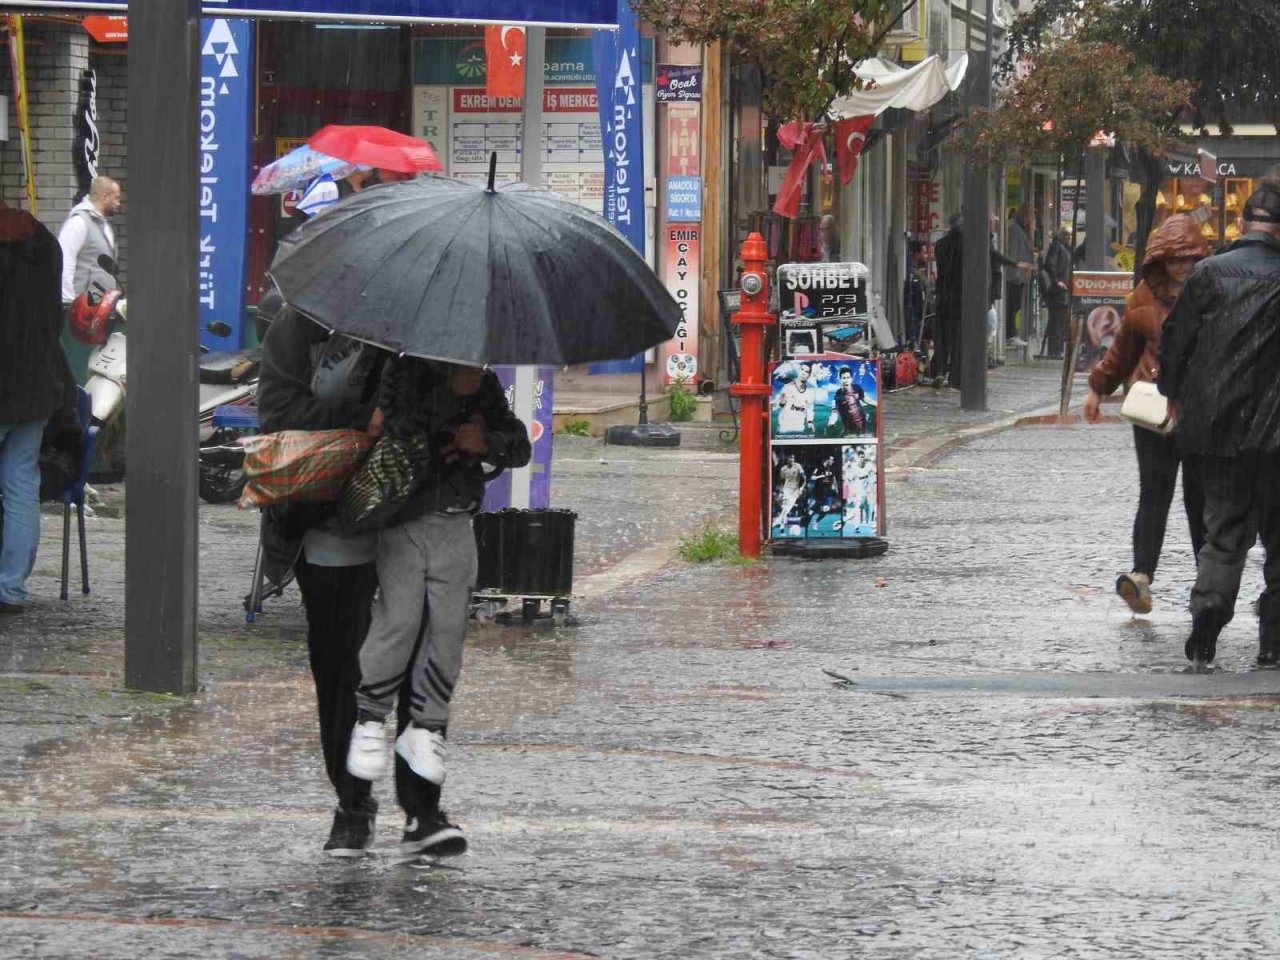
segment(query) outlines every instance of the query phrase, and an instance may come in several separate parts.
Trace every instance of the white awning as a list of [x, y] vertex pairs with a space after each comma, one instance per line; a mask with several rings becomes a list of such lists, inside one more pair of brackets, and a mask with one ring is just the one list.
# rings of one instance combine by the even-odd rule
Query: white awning
[[871, 58], [857, 64], [857, 75], [872, 83], [866, 88], [836, 100], [830, 109], [833, 118], [838, 120], [857, 116], [878, 115], [891, 108], [921, 111], [928, 109], [961, 84], [968, 64], [968, 53], [963, 53], [949, 66], [938, 55], [934, 55], [911, 67], [904, 68], [882, 58]]

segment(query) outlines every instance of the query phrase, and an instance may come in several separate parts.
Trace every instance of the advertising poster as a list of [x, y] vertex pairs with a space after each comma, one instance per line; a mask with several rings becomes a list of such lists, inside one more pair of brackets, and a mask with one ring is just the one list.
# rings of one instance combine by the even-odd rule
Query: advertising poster
[[1119, 330], [1126, 299], [1133, 289], [1132, 275], [1128, 273], [1076, 271], [1073, 277], [1073, 328], [1081, 330], [1080, 351], [1077, 357], [1076, 372], [1086, 372], [1106, 354]]
[[698, 369], [699, 302], [700, 292], [700, 228], [693, 226], [670, 226], [667, 231], [667, 246], [664, 261], [664, 283], [680, 307], [681, 318], [674, 338], [662, 346], [663, 369], [667, 384], [687, 380], [691, 388], [695, 385]]
[[799, 358], [776, 364], [771, 375], [770, 437], [776, 440], [820, 440], [875, 439], [879, 432], [878, 361], [827, 354], [808, 358]]
[[771, 509], [771, 538], [862, 538], [878, 536], [880, 495], [879, 446], [873, 439], [862, 443], [818, 443], [774, 446], [771, 453], [772, 486]]
[[884, 534], [879, 397], [879, 361], [834, 354], [823, 354], [776, 363], [771, 371], [770, 450], [770, 537], [774, 539], [869, 538]]

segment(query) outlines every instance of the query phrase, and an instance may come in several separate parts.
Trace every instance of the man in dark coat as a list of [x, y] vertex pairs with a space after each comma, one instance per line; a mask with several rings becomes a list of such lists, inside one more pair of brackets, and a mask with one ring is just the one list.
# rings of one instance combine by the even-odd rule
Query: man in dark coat
[[937, 273], [937, 334], [931, 374], [935, 379], [948, 372], [950, 386], [960, 387], [960, 338], [963, 292], [962, 215], [957, 213], [950, 219], [950, 231], [935, 244], [935, 261]]
[[1217, 637], [1232, 617], [1247, 553], [1260, 534], [1265, 550], [1265, 590], [1260, 601], [1260, 662], [1275, 663], [1280, 657], [1280, 176], [1271, 176], [1247, 200], [1241, 218], [1241, 237], [1222, 253], [1197, 264], [1161, 331], [1159, 387], [1176, 411], [1178, 444], [1191, 469], [1198, 469], [1204, 489], [1206, 538], [1198, 557], [1198, 572], [1190, 603], [1194, 623], [1184, 651], [1189, 660], [1209, 663], [1215, 658]]
[[61, 255], [57, 239], [29, 214], [0, 205], [0, 487], [4, 500], [3, 536], [0, 542], [0, 614], [22, 613], [28, 598], [25, 582], [33, 567], [39, 541], [39, 453], [45, 422], [61, 405], [66, 390], [65, 363], [58, 340], [62, 321], [60, 293]]
[[1064, 227], [1058, 231], [1045, 254], [1043, 267], [1048, 279], [1047, 289], [1044, 293], [1049, 315], [1045, 336], [1047, 346], [1044, 352], [1051, 358], [1060, 359], [1063, 355], [1069, 323], [1069, 287], [1072, 272], [1071, 231]]

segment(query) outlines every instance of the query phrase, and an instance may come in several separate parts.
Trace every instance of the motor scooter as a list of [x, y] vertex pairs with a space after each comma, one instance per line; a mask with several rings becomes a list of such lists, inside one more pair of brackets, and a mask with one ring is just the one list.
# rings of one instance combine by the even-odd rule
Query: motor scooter
[[[72, 333], [81, 339], [98, 345], [90, 356], [85, 389], [90, 395], [93, 421], [106, 435], [118, 435], [118, 426], [122, 421], [127, 391], [127, 299], [121, 290], [96, 287], [82, 295], [72, 307]], [[215, 410], [232, 407], [255, 408], [261, 354], [259, 350], [211, 351], [202, 346], [199, 364], [199, 391], [198, 418], [200, 447], [222, 446], [241, 434], [229, 435], [225, 428], [215, 425]], [[203, 453], [200, 495], [211, 502], [228, 502], [239, 497], [239, 485], [206, 481]], [[219, 338], [229, 336], [233, 330], [227, 323], [216, 321], [207, 325], [206, 330]], [[118, 265], [109, 257], [103, 254], [98, 261], [103, 270], [115, 276]], [[119, 463], [119, 453], [112, 459]]]

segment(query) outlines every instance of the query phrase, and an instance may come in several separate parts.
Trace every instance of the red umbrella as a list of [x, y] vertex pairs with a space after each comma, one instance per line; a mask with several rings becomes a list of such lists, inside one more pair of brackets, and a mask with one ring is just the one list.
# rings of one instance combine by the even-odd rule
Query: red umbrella
[[409, 174], [444, 170], [432, 147], [424, 141], [378, 126], [335, 125], [324, 127], [311, 136], [307, 144], [317, 151], [349, 163]]

